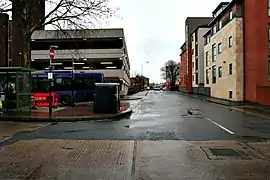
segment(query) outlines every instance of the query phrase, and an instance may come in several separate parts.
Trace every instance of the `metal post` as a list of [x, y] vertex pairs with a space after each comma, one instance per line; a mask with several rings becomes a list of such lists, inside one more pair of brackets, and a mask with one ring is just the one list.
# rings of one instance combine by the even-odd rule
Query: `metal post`
[[[72, 57], [72, 89], [73, 87], [74, 81], [74, 60]], [[71, 104], [73, 108], [75, 105], [74, 98], [75, 100], [74, 95], [74, 90], [73, 88], [72, 90], [72, 102], [71, 103], [73, 104]]]
[[52, 48], [58, 48], [58, 46], [50, 46], [50, 55], [49, 70], [48, 76], [49, 82], [49, 117], [51, 120], [52, 116], [52, 85], [53, 81], [51, 80], [53, 80], [52, 67], [52, 61], [54, 57], [54, 49]]
[[[52, 116], [52, 80], [53, 79], [49, 78], [49, 117], [51, 120]], [[52, 59], [50, 59], [49, 71], [50, 75], [52, 72], [52, 68], [51, 63], [52, 65]]]

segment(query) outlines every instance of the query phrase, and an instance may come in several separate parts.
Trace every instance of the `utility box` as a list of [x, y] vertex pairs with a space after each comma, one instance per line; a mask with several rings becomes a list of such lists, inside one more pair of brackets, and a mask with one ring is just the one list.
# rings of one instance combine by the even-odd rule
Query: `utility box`
[[120, 103], [119, 88], [118, 89], [119, 84], [115, 83], [95, 83], [95, 89], [93, 106], [94, 110], [94, 113], [109, 114], [114, 114], [119, 112], [120, 107]]

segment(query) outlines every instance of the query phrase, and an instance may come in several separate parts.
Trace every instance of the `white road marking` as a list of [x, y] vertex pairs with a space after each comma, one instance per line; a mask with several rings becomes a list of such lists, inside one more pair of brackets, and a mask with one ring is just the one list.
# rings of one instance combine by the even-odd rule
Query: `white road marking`
[[226, 128], [212, 120], [208, 118], [206, 118], [207, 120], [211, 122], [225, 131], [232, 135], [235, 135], [233, 134], [235, 133], [230, 130]]

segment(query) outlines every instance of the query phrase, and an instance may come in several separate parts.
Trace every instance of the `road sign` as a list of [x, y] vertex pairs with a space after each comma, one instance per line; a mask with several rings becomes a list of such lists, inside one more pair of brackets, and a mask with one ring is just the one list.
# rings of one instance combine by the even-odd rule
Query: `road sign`
[[48, 74], [48, 79], [53, 79], [53, 74], [54, 73], [50, 72]]
[[54, 57], [54, 53], [55, 55], [54, 50], [55, 49], [50, 48], [49, 55], [50, 53], [50, 59], [52, 60]]

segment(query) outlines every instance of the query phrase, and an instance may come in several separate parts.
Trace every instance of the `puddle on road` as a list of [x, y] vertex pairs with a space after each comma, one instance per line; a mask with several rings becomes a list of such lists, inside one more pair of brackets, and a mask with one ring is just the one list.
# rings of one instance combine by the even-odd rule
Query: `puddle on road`
[[136, 112], [130, 116], [130, 119], [142, 119], [147, 118], [158, 117], [162, 116], [159, 114], [155, 114], [153, 113], [149, 114], [151, 113], [144, 114], [140, 112], [137, 112], [136, 114]]

